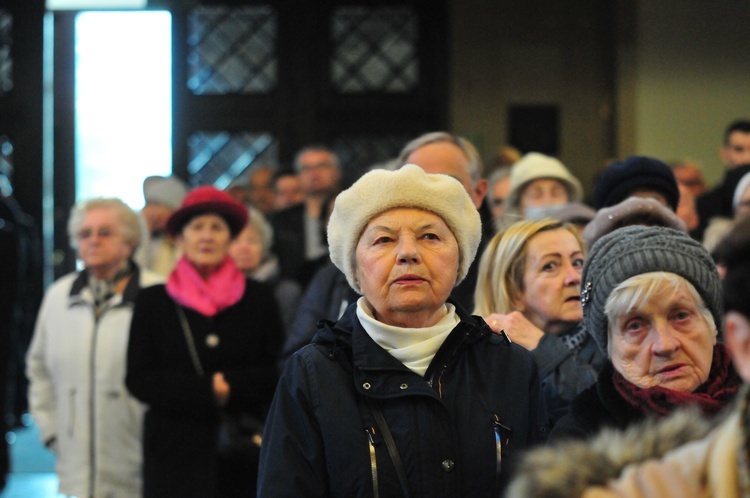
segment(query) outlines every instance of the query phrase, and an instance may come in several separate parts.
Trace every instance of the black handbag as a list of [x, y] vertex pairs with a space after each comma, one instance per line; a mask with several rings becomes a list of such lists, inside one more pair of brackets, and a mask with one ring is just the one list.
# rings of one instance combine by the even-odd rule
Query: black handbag
[[[264, 425], [256, 416], [243, 412], [228, 412], [219, 410], [220, 424], [218, 434], [218, 452], [220, 457], [246, 456], [259, 454], [261, 444]], [[190, 357], [196, 371], [202, 378], [206, 375], [198, 356], [191, 330], [183, 309], [179, 304], [175, 303], [178, 315], [187, 344]]]
[[246, 413], [234, 413], [230, 414], [222, 411], [218, 439], [218, 449], [220, 456], [230, 457], [235, 456], [259, 453], [262, 441], [263, 425], [257, 418]]

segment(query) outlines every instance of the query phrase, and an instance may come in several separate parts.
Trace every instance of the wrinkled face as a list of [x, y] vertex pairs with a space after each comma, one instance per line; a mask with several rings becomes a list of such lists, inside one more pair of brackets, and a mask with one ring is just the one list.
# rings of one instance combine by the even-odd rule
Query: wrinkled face
[[384, 323], [401, 326], [431, 326], [442, 317], [443, 307], [457, 279], [459, 263], [459, 253], [457, 240], [442, 218], [428, 211], [410, 208], [397, 208], [385, 212], [370, 220], [359, 239], [355, 251], [356, 266], [355, 275], [362, 293], [376, 312], [376, 318]]
[[560, 205], [569, 202], [568, 192], [564, 184], [560, 181], [553, 179], [544, 178], [530, 181], [523, 189], [519, 198], [519, 207], [521, 212], [528, 207], [536, 207], [556, 205]]
[[662, 292], [657, 292], [635, 309], [616, 318], [610, 325], [608, 348], [614, 368], [630, 382], [640, 388], [659, 386], [686, 393], [691, 393], [707, 380], [712, 363], [713, 347], [716, 342], [716, 336], [687, 287], [685, 284], [674, 293], [667, 288]]
[[229, 253], [238, 268], [244, 272], [250, 272], [259, 266], [262, 260], [263, 252], [263, 244], [261, 238], [256, 229], [253, 225], [248, 224], [230, 244]]
[[750, 164], [750, 133], [745, 133], [741, 131], [735, 131], [729, 135], [727, 142], [722, 149], [722, 159], [729, 169], [734, 168], [746, 164]]
[[296, 176], [287, 175], [281, 177], [276, 181], [275, 188], [275, 209], [279, 210], [287, 208], [302, 202], [304, 199], [304, 195], [299, 178]]
[[469, 166], [469, 159], [457, 145], [449, 142], [435, 142], [420, 147], [409, 155], [406, 159], [406, 163], [416, 164], [429, 174], [445, 174], [458, 180], [472, 199], [475, 207], [479, 208], [487, 189], [487, 184], [485, 180], [477, 182], [472, 181]]
[[151, 203], [147, 203], [141, 211], [146, 221], [149, 233], [153, 234], [157, 234], [166, 230], [167, 221], [173, 211], [171, 208], [162, 204]]
[[229, 226], [221, 216], [214, 214], [205, 214], [193, 217], [183, 228], [177, 239], [178, 246], [188, 261], [201, 271], [211, 271], [220, 265], [227, 256], [231, 238]]
[[510, 177], [505, 177], [494, 184], [492, 188], [491, 199], [491, 208], [493, 216], [496, 219], [502, 217], [505, 211], [505, 202], [510, 186]]
[[336, 166], [333, 158], [329, 152], [321, 150], [312, 150], [303, 154], [300, 158], [300, 167], [299, 178], [304, 192], [308, 195], [323, 194], [332, 192], [337, 188], [340, 177], [340, 173]]
[[580, 296], [580, 282], [584, 259], [584, 254], [578, 241], [573, 234], [563, 228], [544, 231], [533, 236], [527, 243], [527, 253], [523, 278], [524, 289], [521, 294], [518, 306], [526, 318], [545, 332], [557, 334], [563, 333], [582, 320], [582, 312]]
[[114, 210], [106, 208], [92, 208], [85, 213], [76, 236], [78, 244], [78, 254], [87, 269], [98, 278], [111, 278], [125, 263], [134, 251], [134, 247], [127, 242], [123, 234], [123, 229]]

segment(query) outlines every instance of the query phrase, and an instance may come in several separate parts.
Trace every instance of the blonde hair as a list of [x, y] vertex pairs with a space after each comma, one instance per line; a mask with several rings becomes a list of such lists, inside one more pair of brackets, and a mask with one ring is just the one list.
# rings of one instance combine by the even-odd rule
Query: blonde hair
[[638, 308], [646, 301], [653, 296], [658, 295], [663, 298], [671, 297], [683, 288], [687, 289], [698, 306], [699, 312], [707, 322], [712, 333], [717, 335], [717, 327], [712, 314], [695, 287], [685, 278], [675, 273], [659, 271], [636, 275], [623, 281], [612, 290], [605, 304], [604, 312], [608, 322], [607, 329], [608, 338], [607, 342], [609, 347], [609, 336], [618, 317]]
[[523, 279], [528, 251], [528, 241], [541, 232], [559, 229], [564, 229], [571, 233], [578, 242], [582, 252], [585, 246], [576, 228], [571, 224], [548, 218], [537, 220], [525, 220], [514, 223], [493, 237], [482, 254], [478, 270], [477, 286], [475, 292], [475, 305], [474, 314], [486, 316], [492, 313], [508, 314], [516, 308], [523, 289]]

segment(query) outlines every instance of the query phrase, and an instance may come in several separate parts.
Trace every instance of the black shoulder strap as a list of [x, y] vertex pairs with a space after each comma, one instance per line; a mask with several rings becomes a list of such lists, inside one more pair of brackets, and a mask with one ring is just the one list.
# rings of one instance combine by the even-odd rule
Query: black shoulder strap
[[405, 498], [409, 498], [410, 496], [405, 470], [397, 447], [385, 418], [379, 405], [375, 399], [359, 395], [359, 398], [364, 398], [371, 412], [382, 435], [398, 476], [401, 487]]
[[[396, 472], [405, 498], [410, 498], [410, 496], [406, 474], [399, 452], [386, 420], [378, 403], [374, 398], [364, 396], [355, 389], [357, 401], [358, 410], [366, 432], [370, 434], [369, 429], [374, 425], [370, 423], [372, 417], [379, 430], [385, 443]], [[343, 351], [339, 349], [335, 351], [327, 348], [317, 343], [318, 350], [327, 355], [328, 359], [335, 360], [346, 371], [351, 373], [353, 370], [351, 364], [351, 350]]]

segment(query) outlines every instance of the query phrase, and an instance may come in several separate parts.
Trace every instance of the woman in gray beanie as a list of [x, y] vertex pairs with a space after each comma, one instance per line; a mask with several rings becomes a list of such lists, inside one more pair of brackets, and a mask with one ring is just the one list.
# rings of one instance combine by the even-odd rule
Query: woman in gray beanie
[[261, 450], [259, 496], [498, 496], [519, 453], [525, 448], [544, 439], [546, 420], [536, 366], [530, 354], [447, 300], [452, 288], [465, 277], [480, 239], [480, 216], [461, 183], [446, 175], [426, 174], [419, 166], [407, 165], [395, 171], [377, 170], [369, 172], [337, 197], [328, 228], [331, 261], [345, 274], [351, 287], [363, 296], [335, 323], [321, 322], [312, 345], [299, 350], [287, 361], [270, 410]]
[[618, 229], [604, 236], [595, 243], [584, 265], [581, 295], [585, 328], [610, 360], [600, 372], [597, 382], [574, 399], [569, 413], [556, 424], [551, 435], [553, 439], [591, 436], [604, 427], [624, 428], [633, 422], [650, 416], [663, 417], [683, 405], [694, 405], [707, 414], [716, 414], [733, 398], [740, 383], [724, 345], [716, 343], [722, 316], [722, 294], [721, 283], [714, 263], [705, 249], [683, 232], [665, 227], [630, 226]]

